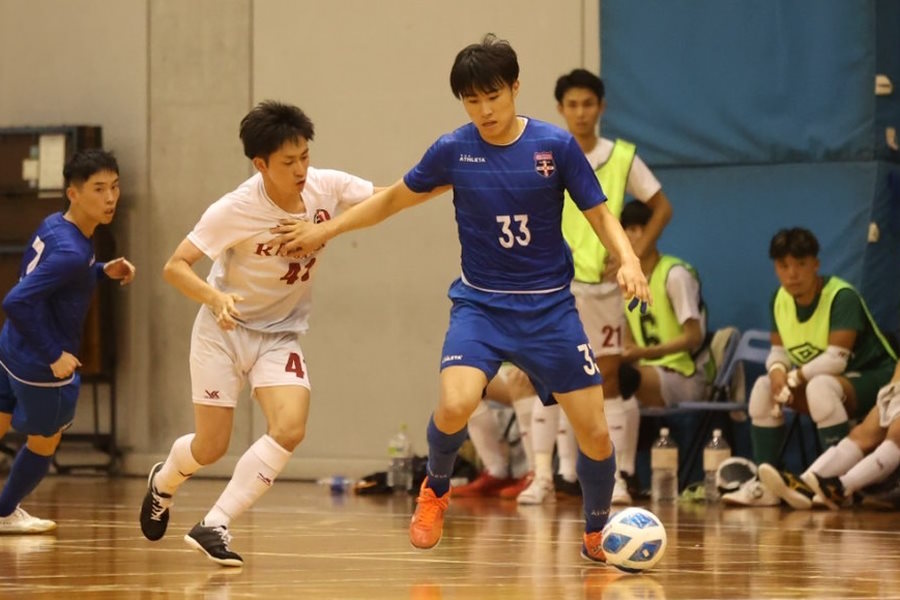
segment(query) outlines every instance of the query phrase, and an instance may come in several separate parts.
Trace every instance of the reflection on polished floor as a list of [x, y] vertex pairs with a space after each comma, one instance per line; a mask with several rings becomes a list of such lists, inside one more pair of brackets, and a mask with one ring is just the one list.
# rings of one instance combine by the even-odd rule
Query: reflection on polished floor
[[334, 496], [314, 483], [278, 482], [260, 504], [234, 524], [232, 548], [244, 556], [246, 566], [237, 570], [218, 567], [184, 545], [181, 538], [216, 498], [225, 481], [195, 480], [181, 488], [166, 539], [151, 543], [142, 538], [136, 518], [146, 482], [139, 478], [48, 477], [24, 507], [37, 516], [54, 519], [60, 524], [56, 535], [0, 537], [0, 599], [27, 598], [122, 599], [189, 598], [220, 600], [251, 598], [407, 599], [414, 600], [491, 599], [577, 600], [709, 598], [810, 598], [873, 599], [900, 598], [900, 514], [864, 511], [802, 512], [779, 508], [718, 509], [697, 505], [647, 506], [664, 520], [669, 540], [668, 552], [654, 571], [641, 575], [625, 575], [610, 567], [590, 565], [579, 557], [581, 524], [579, 504], [567, 502], [523, 508], [510, 501], [453, 499], [442, 543], [433, 551], [417, 551], [408, 544], [406, 530], [413, 500], [402, 496], [380, 497]]

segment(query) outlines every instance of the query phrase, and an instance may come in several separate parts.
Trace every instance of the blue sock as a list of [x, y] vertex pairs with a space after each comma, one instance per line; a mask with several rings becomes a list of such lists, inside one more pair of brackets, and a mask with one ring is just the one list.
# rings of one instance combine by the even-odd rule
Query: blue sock
[[463, 427], [460, 431], [452, 434], [445, 434], [436, 427], [432, 414], [427, 430], [427, 438], [429, 445], [429, 453], [427, 465], [428, 487], [432, 489], [437, 497], [441, 497], [450, 490], [450, 479], [458, 451], [467, 438], [467, 428]]
[[584, 530], [588, 533], [600, 531], [605, 525], [609, 515], [616, 471], [615, 453], [606, 459], [599, 461], [594, 460], [588, 457], [579, 449], [576, 461], [576, 472], [582, 488], [586, 526]]
[[44, 456], [34, 453], [24, 445], [17, 455], [0, 495], [0, 518], [10, 515], [24, 498], [29, 495], [46, 475], [52, 460], [52, 456]]

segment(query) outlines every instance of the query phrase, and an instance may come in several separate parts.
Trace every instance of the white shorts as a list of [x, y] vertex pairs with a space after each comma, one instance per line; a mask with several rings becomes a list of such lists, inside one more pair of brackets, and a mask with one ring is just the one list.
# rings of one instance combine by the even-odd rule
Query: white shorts
[[877, 405], [879, 413], [879, 423], [882, 428], [888, 428], [893, 421], [900, 416], [900, 384], [891, 384], [880, 389], [877, 399]]
[[697, 368], [693, 376], [687, 377], [676, 371], [658, 366], [654, 366], [660, 380], [661, 395], [666, 406], [677, 406], [680, 402], [691, 401], [701, 401], [705, 399], [707, 381], [704, 372]]
[[230, 407], [236, 406], [238, 398], [246, 380], [250, 380], [251, 392], [260, 387], [297, 385], [309, 389], [310, 385], [305, 361], [299, 342], [299, 335], [291, 332], [267, 333], [249, 330], [239, 325], [231, 331], [224, 331], [217, 324], [211, 312], [204, 306], [198, 313], [192, 330], [190, 360], [193, 402], [199, 404]]
[[620, 289], [616, 283], [607, 283], [591, 284], [573, 281], [571, 285], [571, 290], [574, 296], [578, 313], [595, 356], [621, 355], [623, 351], [626, 322], [624, 311], [624, 303]]

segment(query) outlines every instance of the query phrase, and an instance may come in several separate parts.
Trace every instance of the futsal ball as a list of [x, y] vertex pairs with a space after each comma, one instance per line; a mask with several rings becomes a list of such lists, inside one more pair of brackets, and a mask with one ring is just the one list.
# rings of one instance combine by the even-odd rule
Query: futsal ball
[[658, 517], [648, 510], [637, 507], [630, 507], [612, 515], [602, 531], [602, 548], [606, 557], [607, 563], [627, 572], [634, 573], [650, 569], [663, 557], [667, 543], [667, 537], [665, 529]]

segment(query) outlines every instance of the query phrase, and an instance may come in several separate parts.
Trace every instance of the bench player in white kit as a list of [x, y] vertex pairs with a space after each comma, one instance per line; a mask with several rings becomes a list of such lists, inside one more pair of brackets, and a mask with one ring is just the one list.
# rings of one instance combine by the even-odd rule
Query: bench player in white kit
[[[328, 220], [343, 208], [369, 198], [375, 190], [372, 183], [342, 172], [309, 167], [309, 144], [315, 134], [312, 122], [299, 108], [267, 100], [253, 108], [240, 123], [240, 134], [245, 153], [259, 172], [211, 205], [164, 266], [165, 279], [187, 297], [202, 304], [192, 330], [190, 359], [195, 432], [176, 439], [166, 461], [152, 466], [140, 516], [142, 532], [149, 540], [159, 540], [165, 533], [175, 490], [199, 469], [220, 459], [228, 449], [236, 402], [247, 379], [267, 421], [267, 433], [253, 443], [236, 464], [231, 480], [211, 510], [183, 539], [221, 566], [242, 566], [242, 558], [229, 547], [228, 525], [267, 491], [305, 435], [310, 398], [310, 382], [298, 336], [306, 331], [311, 301], [311, 284], [317, 266], [318, 252], [299, 259], [278, 255], [270, 230], [286, 219]], [[191, 267], [205, 255], [215, 261], [205, 282]]]

